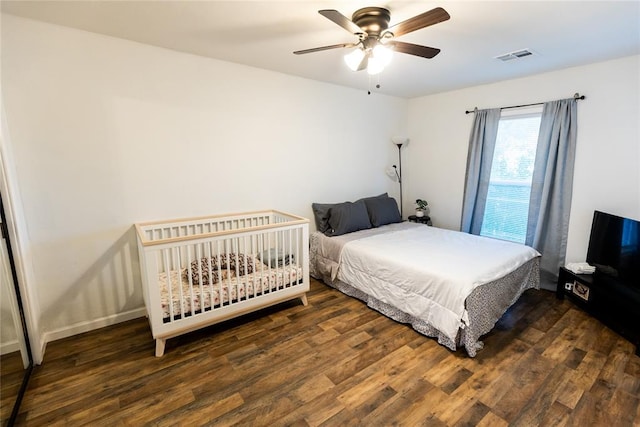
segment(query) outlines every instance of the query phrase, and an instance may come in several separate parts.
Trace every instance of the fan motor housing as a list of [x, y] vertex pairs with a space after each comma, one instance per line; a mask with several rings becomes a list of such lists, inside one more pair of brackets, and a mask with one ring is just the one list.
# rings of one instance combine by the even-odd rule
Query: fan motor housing
[[371, 37], [379, 37], [380, 34], [388, 28], [390, 17], [390, 12], [388, 9], [377, 7], [367, 7], [355, 11], [352, 16], [352, 21]]

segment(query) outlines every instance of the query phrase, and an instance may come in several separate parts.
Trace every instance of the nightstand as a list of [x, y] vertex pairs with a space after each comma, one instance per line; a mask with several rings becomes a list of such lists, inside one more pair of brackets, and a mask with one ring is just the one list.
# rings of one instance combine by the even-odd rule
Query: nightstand
[[561, 266], [559, 272], [556, 292], [558, 298], [562, 299], [566, 296], [575, 304], [600, 320], [609, 327], [636, 345], [635, 354], [640, 357], [640, 314], [637, 309], [640, 305], [640, 289], [623, 285], [603, 274], [595, 273], [591, 275], [576, 274]]
[[415, 215], [410, 215], [408, 218], [409, 221], [428, 225], [432, 227], [432, 222], [429, 216], [426, 216], [418, 217]]

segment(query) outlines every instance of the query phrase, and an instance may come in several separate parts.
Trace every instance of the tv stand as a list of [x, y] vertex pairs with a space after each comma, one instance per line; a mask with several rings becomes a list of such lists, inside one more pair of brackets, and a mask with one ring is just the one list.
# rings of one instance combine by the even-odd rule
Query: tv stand
[[618, 282], [614, 279], [596, 273], [592, 275], [576, 274], [562, 267], [559, 272], [556, 294], [558, 298], [562, 299], [566, 296], [573, 302], [635, 345], [635, 354], [640, 356], [640, 289], [627, 286]]

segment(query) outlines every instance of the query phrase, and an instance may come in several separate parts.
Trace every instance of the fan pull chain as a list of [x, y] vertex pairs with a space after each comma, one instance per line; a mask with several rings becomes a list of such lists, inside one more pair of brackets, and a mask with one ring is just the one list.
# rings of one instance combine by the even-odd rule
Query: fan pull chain
[[[371, 95], [371, 75], [368, 75], [368, 95]], [[376, 89], [380, 89], [381, 85], [380, 84], [380, 78], [379, 73], [377, 76], [376, 74], [377, 81], [376, 86], [375, 84]]]

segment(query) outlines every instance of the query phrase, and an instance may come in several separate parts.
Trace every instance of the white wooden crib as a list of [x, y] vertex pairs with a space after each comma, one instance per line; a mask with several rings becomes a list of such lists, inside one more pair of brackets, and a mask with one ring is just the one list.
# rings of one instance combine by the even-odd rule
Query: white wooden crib
[[136, 224], [137, 235], [144, 299], [153, 337], [156, 341], [156, 357], [162, 357], [167, 339], [284, 301], [299, 298], [307, 305], [306, 293], [309, 289], [309, 266], [308, 219], [274, 210]]

